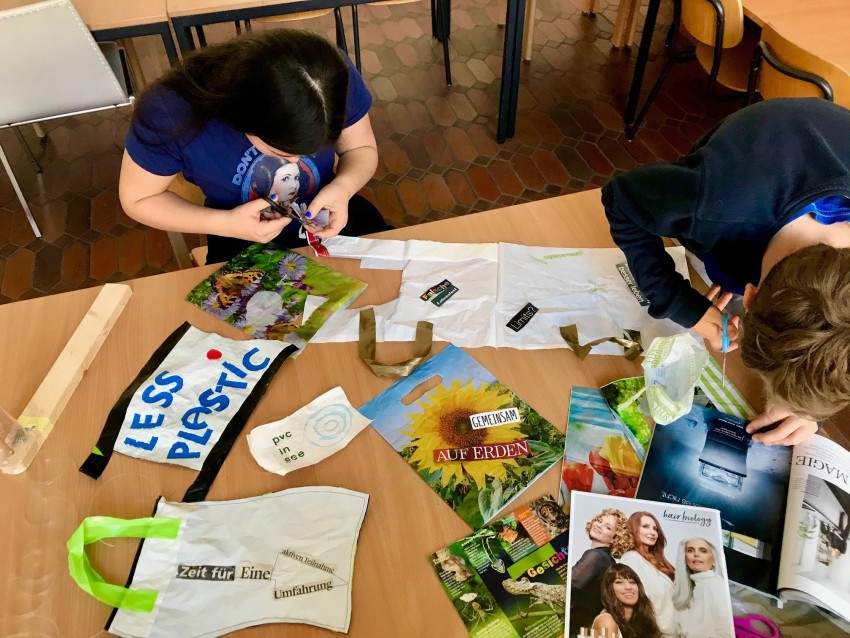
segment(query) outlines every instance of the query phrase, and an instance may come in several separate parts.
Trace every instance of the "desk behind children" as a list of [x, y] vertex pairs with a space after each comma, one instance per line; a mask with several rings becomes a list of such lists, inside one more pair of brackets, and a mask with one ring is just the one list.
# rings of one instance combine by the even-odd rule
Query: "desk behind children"
[[[0, 615], [0, 635], [95, 636], [102, 628], [110, 610], [79, 590], [66, 574], [66, 540], [84, 517], [96, 514], [131, 518], [148, 516], [158, 495], [178, 501], [195, 475], [176, 466], [144, 463], [117, 455], [103, 477], [96, 482], [76, 471], [97, 437], [111, 406], [151, 353], [175, 327], [187, 319], [200, 329], [237, 338], [239, 332], [183, 301], [185, 294], [215, 268], [210, 266], [127, 282], [134, 289], [131, 300], [41, 452], [25, 474], [0, 479], [0, 498], [6, 513], [0, 560], [8, 575], [0, 585], [4, 613]], [[210, 492], [208, 500], [234, 499], [302, 485], [333, 485], [369, 493], [372, 499], [360, 539], [356, 561], [350, 636], [375, 638], [425, 635], [462, 636], [463, 627], [427, 562], [427, 554], [467, 534], [469, 530], [375, 433], [366, 429], [344, 450], [319, 464], [282, 478], [262, 470], [250, 456], [245, 436], [239, 437]], [[597, 190], [384, 233], [386, 238], [464, 241], [510, 241], [536, 245], [606, 247], [612, 245]], [[97, 293], [97, 288], [0, 306], [0, 379], [0, 405], [15, 415], [24, 406]], [[639, 373], [639, 365], [619, 357], [590, 356], [581, 364], [569, 350], [527, 351], [481, 348], [470, 353], [560, 429], [564, 429], [571, 385], [593, 386]], [[342, 385], [353, 406], [359, 406], [392, 383], [369, 373], [357, 357], [357, 344], [311, 344], [301, 357], [284, 365], [245, 430], [289, 414], [336, 385]], [[399, 272], [363, 270], [350, 260], [323, 260], [339, 270], [370, 283], [358, 304], [382, 303], [398, 294]], [[90, 549], [93, 566], [110, 582], [124, 583], [138, 543], [120, 540]], [[737, 353], [732, 352], [727, 370], [733, 382], [755, 401], [758, 395], [756, 380], [741, 367]], [[545, 493], [558, 493], [558, 472], [550, 471], [515, 503], [521, 505]], [[410, 344], [382, 344], [380, 355], [388, 360], [409, 357]], [[285, 627], [287, 637], [318, 636], [321, 632], [301, 624]], [[278, 636], [281, 627], [269, 625], [244, 631], [245, 636]]]

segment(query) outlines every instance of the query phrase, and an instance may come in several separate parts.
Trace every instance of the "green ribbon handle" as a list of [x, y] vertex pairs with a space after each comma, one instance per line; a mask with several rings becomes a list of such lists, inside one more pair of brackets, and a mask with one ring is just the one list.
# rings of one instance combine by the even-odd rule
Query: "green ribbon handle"
[[134, 590], [121, 586], [108, 583], [94, 570], [90, 563], [85, 549], [86, 545], [108, 538], [153, 538], [171, 540], [177, 539], [182, 520], [171, 518], [143, 518], [128, 520], [110, 517], [94, 516], [85, 519], [67, 541], [69, 573], [78, 586], [98, 600], [113, 607], [136, 612], [150, 613], [154, 607], [159, 594], [154, 590]]

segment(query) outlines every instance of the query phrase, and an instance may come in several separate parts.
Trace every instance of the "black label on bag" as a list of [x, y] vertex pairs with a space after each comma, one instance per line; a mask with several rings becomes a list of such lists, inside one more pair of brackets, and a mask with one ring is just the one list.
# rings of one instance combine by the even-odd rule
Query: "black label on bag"
[[616, 266], [619, 273], [641, 306], [649, 306], [650, 304], [649, 300], [645, 297], [636, 283], [630, 270], [627, 263], [621, 263]]
[[216, 581], [233, 581], [235, 578], [235, 566], [194, 565], [178, 565], [177, 578], [182, 579]]
[[440, 283], [430, 288], [419, 297], [424, 301], [429, 301], [437, 306], [441, 306], [459, 290], [456, 286], [454, 286], [447, 278]]
[[527, 325], [528, 322], [532, 319], [539, 309], [529, 302], [505, 325], [516, 332], [518, 332]]

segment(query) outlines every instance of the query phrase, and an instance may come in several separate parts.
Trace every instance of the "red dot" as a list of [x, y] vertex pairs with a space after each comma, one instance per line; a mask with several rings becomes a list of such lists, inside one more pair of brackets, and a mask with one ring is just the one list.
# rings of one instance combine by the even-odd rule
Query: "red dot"
[[207, 353], [207, 358], [211, 360], [216, 360], [221, 358], [222, 354], [219, 350], [215, 349], [210, 349]]

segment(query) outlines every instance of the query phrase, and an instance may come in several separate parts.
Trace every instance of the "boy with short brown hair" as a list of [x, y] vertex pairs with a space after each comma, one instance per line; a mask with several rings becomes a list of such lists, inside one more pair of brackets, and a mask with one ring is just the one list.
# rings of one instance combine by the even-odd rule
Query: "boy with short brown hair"
[[[626, 255], [631, 270], [644, 295], [650, 300], [649, 313], [656, 318], [669, 318], [694, 331], [719, 350], [724, 309], [733, 293], [744, 294], [744, 306], [750, 308], [743, 321], [741, 345], [744, 363], [757, 371], [766, 382], [767, 411], [752, 421], [747, 431], [754, 432], [777, 422], [772, 431], [755, 435], [754, 440], [770, 444], [796, 444], [817, 432], [817, 421], [850, 404], [850, 222], [850, 144], [850, 111], [820, 98], [771, 99], [736, 112], [708, 133], [680, 163], [661, 162], [643, 166], [611, 179], [601, 191], [613, 239]], [[664, 249], [662, 237], [673, 237], [702, 259], [715, 286], [703, 297], [678, 273]], [[729, 321], [728, 333], [733, 342], [739, 339], [739, 317]]]

